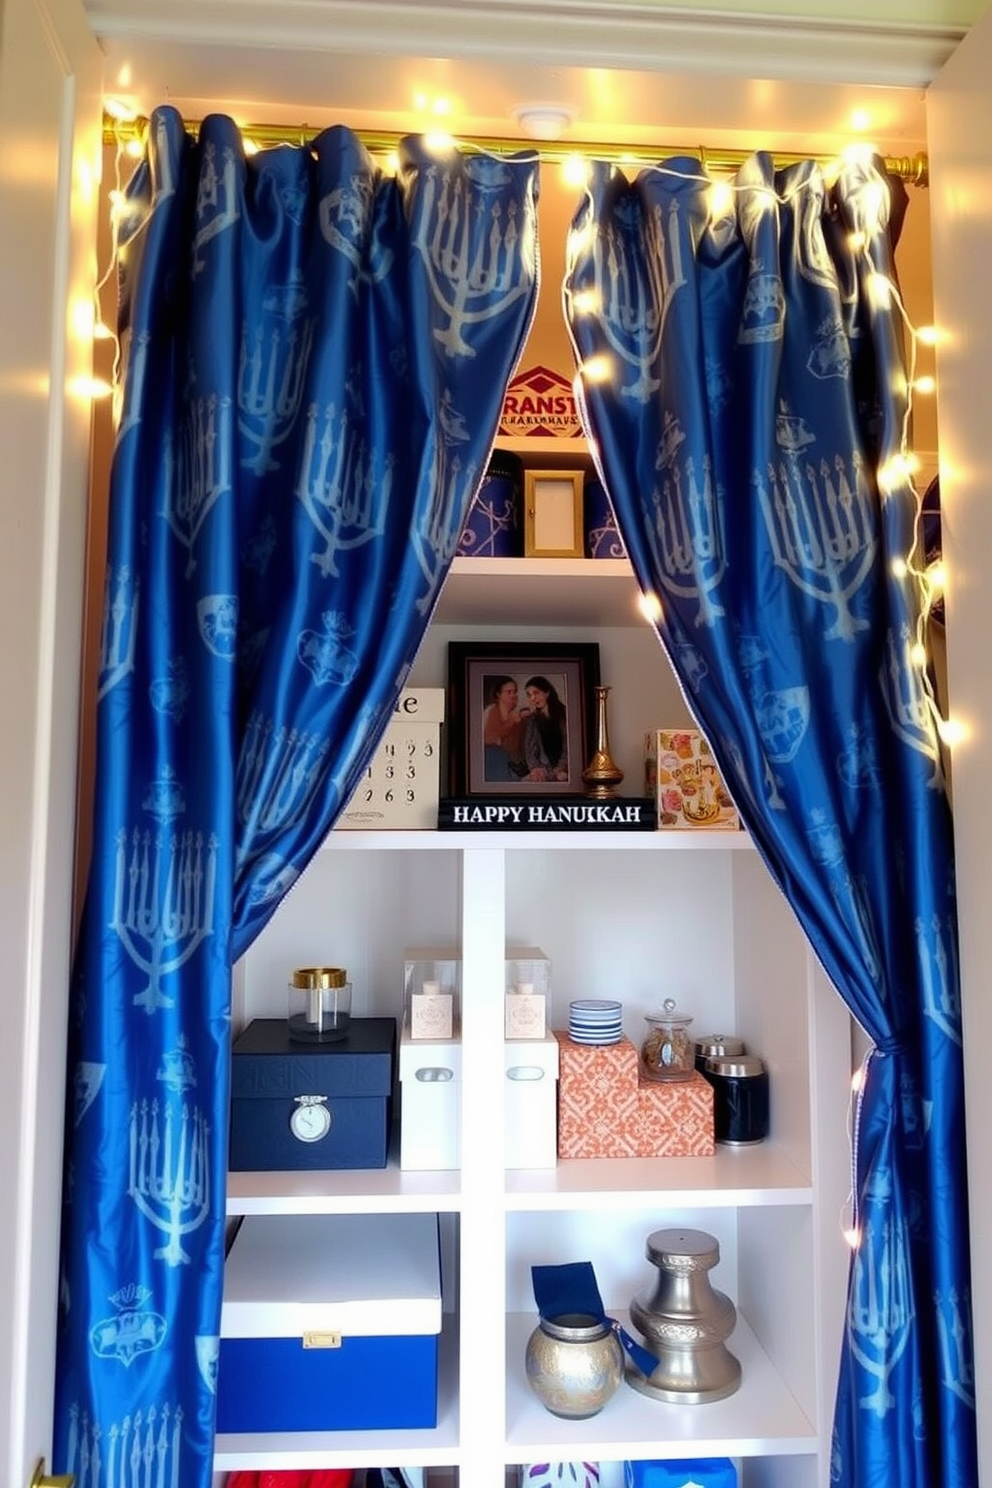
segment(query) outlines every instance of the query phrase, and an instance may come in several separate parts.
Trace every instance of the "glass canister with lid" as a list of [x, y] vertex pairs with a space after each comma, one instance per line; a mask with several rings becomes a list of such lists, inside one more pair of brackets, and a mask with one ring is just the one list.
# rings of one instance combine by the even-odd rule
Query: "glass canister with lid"
[[706, 1077], [706, 1063], [708, 1059], [745, 1054], [745, 1041], [736, 1035], [720, 1033], [698, 1035], [694, 1040], [695, 1068]]
[[351, 1021], [352, 986], [343, 967], [299, 967], [292, 972], [288, 987], [288, 1029], [291, 1040], [302, 1042], [334, 1042], [347, 1038]]
[[689, 1030], [693, 1020], [691, 1016], [680, 1011], [674, 998], [667, 998], [659, 1011], [644, 1014], [646, 1027], [640, 1049], [641, 1069], [646, 1078], [662, 1081], [677, 1081], [691, 1078], [695, 1068], [695, 1049]]

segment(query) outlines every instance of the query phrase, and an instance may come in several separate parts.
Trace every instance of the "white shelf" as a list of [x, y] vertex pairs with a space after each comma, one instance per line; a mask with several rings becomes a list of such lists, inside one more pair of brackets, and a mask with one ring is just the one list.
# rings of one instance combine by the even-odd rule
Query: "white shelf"
[[598, 831], [400, 830], [369, 830], [333, 829], [325, 839], [322, 850], [385, 851], [462, 851], [474, 848], [602, 850], [627, 851], [670, 851], [749, 852], [754, 850], [753, 841], [746, 832], [700, 828], [683, 830], [631, 831]]
[[[812, 1184], [789, 1158], [770, 1141], [750, 1148], [723, 1148], [710, 1158], [569, 1159], [549, 1168], [506, 1172], [506, 1211], [605, 1210], [642, 1207], [646, 1196], [668, 1208], [706, 1209], [809, 1204], [813, 1198]], [[461, 1204], [461, 1176], [459, 1171], [401, 1171], [393, 1159], [385, 1169], [313, 1171], [233, 1171], [228, 1174], [227, 1215], [299, 1213], [457, 1212]]]
[[227, 1212], [229, 1216], [255, 1214], [302, 1214], [451, 1212], [460, 1209], [460, 1173], [455, 1171], [433, 1172], [401, 1171], [393, 1161], [384, 1169], [366, 1170], [306, 1171], [230, 1171], [227, 1183]]
[[[536, 1325], [536, 1315], [512, 1314], [507, 1321], [507, 1463], [534, 1460], [532, 1454], [540, 1451], [540, 1460], [609, 1460], [626, 1458], [733, 1457], [786, 1455], [816, 1452], [821, 1445], [814, 1427], [740, 1315], [727, 1346], [742, 1365], [742, 1382], [738, 1391], [727, 1399], [699, 1405], [682, 1405], [652, 1400], [624, 1384], [598, 1415], [578, 1422], [559, 1419], [546, 1410], [527, 1384], [524, 1363], [527, 1340]], [[610, 1312], [629, 1328], [627, 1313], [617, 1310]]]
[[620, 1207], [640, 1208], [649, 1194], [652, 1203], [667, 1208], [735, 1208], [774, 1205], [808, 1205], [814, 1200], [811, 1181], [772, 1140], [751, 1147], [718, 1149], [712, 1157], [605, 1159], [572, 1159], [560, 1161], [554, 1169], [514, 1170], [506, 1174], [506, 1204], [508, 1210], [549, 1211], [574, 1209], [614, 1211]]
[[447, 1317], [439, 1346], [438, 1423], [435, 1429], [355, 1431], [333, 1431], [220, 1434], [215, 1439], [214, 1471], [281, 1470], [342, 1466], [358, 1468], [378, 1465], [441, 1466], [459, 1464], [459, 1439], [457, 1399], [457, 1328], [453, 1319]]
[[434, 611], [433, 623], [441, 625], [512, 625], [576, 627], [649, 627], [638, 605], [638, 590], [631, 567], [627, 559], [600, 559], [456, 558], [452, 563]]

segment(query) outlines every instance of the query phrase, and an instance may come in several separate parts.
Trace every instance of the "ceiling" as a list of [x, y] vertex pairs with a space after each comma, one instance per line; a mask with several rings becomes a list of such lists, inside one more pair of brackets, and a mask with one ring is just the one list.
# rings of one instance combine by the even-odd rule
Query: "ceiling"
[[212, 110], [230, 113], [241, 123], [279, 123], [315, 130], [330, 123], [401, 133], [440, 128], [459, 136], [526, 137], [516, 113], [522, 106], [553, 105], [569, 113], [565, 139], [580, 144], [600, 142], [658, 151], [699, 146], [831, 152], [860, 136], [887, 154], [912, 153], [925, 145], [924, 89], [966, 27], [747, 15], [650, 7], [641, 0], [547, 0], [540, 10], [519, 0], [484, 5], [468, 0], [361, 0], [170, 0], [89, 0], [89, 16], [106, 55], [106, 88], [145, 114], [160, 102], [173, 102], [190, 121]]

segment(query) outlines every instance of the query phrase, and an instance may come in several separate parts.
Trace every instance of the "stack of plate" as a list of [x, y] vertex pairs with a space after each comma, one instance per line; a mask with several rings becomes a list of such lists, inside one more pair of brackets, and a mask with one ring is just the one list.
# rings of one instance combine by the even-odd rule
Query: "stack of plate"
[[619, 1042], [622, 1036], [622, 1004], [618, 1001], [603, 999], [572, 1000], [569, 1005], [569, 1037], [574, 1042], [591, 1045], [605, 1045]]

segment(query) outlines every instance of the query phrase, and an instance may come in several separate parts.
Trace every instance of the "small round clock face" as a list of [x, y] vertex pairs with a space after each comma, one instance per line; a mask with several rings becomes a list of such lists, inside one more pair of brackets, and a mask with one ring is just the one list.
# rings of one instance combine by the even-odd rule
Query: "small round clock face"
[[290, 1117], [290, 1128], [294, 1137], [303, 1142], [316, 1142], [326, 1136], [331, 1127], [331, 1115], [325, 1104], [308, 1104], [296, 1106]]

